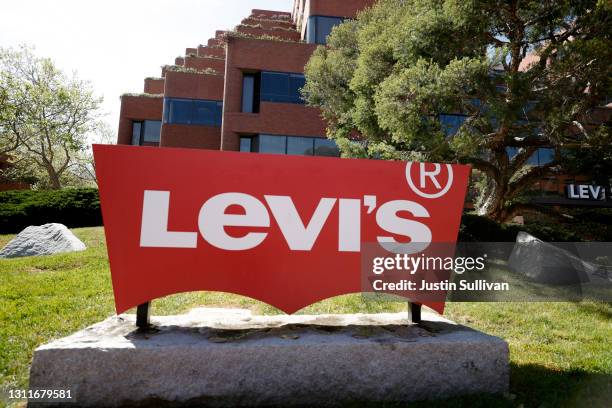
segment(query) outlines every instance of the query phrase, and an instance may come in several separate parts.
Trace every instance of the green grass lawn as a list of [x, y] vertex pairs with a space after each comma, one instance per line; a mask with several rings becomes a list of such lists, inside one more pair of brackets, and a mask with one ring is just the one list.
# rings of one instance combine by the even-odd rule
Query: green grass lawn
[[[612, 407], [612, 305], [608, 303], [580, 303], [449, 303], [446, 315], [455, 321], [506, 339], [510, 343], [512, 369], [510, 394], [503, 396], [474, 396], [438, 402], [434, 406], [458, 407], [489, 406], [508, 407]], [[73, 231], [90, 248], [84, 252], [47, 257], [0, 260], [0, 390], [27, 388], [29, 367], [34, 349], [39, 345], [67, 335], [114, 314], [113, 298], [103, 232], [102, 228], [86, 228]], [[201, 292], [173, 296], [153, 302], [153, 314], [162, 315], [182, 313], [196, 306], [236, 307], [249, 308], [255, 313], [279, 313], [276, 309], [251, 299], [228, 294]], [[348, 295], [321, 302], [300, 311], [306, 314], [399, 311], [406, 309], [406, 302], [394, 302], [356, 295]], [[4, 246], [13, 236], [0, 236], [0, 247]], [[424, 402], [410, 406], [431, 406]]]

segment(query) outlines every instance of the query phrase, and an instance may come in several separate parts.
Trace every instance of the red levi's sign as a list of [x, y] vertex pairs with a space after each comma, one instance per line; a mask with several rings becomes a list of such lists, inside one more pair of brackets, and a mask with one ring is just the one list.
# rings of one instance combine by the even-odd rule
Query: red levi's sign
[[[366, 243], [378, 243], [381, 248], [403, 243], [418, 243], [422, 251], [431, 243], [456, 243], [470, 170], [469, 166], [257, 154], [200, 150], [94, 145], [94, 151], [117, 313], [166, 295], [192, 291], [220, 291], [252, 297], [290, 313], [326, 298], [362, 291], [362, 249]], [[442, 313], [444, 303], [424, 303]]]

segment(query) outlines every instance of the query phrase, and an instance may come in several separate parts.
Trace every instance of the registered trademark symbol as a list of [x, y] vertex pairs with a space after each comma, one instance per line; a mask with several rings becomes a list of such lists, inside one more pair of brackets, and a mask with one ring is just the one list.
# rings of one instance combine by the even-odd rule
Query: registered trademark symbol
[[[445, 165], [448, 175], [446, 184], [443, 188], [438, 180], [438, 176], [440, 176], [442, 168], [442, 164], [434, 164], [434, 170], [428, 171], [425, 163], [419, 163], [420, 177], [419, 184], [420, 188], [416, 186], [411, 173], [412, 165], [415, 163], [409, 162], [406, 167], [406, 179], [411, 189], [418, 195], [424, 198], [433, 199], [439, 198], [445, 195], [450, 189], [453, 183], [453, 170], [450, 164]], [[427, 187], [428, 181], [439, 191], [436, 193], [426, 193], [422, 190]]]

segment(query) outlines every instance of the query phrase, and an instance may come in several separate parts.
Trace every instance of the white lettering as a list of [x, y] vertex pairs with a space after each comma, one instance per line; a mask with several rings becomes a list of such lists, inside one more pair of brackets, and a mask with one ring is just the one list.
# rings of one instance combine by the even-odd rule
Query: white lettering
[[596, 186], [590, 185], [589, 188], [591, 194], [591, 198], [598, 200], [600, 199], [601, 191], [602, 187], [600, 186]]
[[[241, 193], [225, 193], [212, 197], [202, 205], [197, 220], [199, 231], [205, 241], [216, 248], [231, 251], [250, 250], [260, 245], [268, 236], [268, 231], [248, 231], [239, 236], [231, 235], [226, 231], [227, 227], [270, 228], [270, 211], [274, 218], [290, 249], [294, 251], [309, 251], [313, 248], [330, 216], [337, 201], [339, 201], [338, 220], [338, 252], [357, 252], [361, 251], [362, 204], [374, 211], [376, 200], [376, 196], [365, 196], [364, 200], [352, 199], [322, 198], [310, 219], [305, 224], [291, 197], [287, 196], [264, 196], [269, 209], [258, 199], [250, 195]], [[397, 213], [406, 212], [417, 218], [429, 218], [430, 215], [425, 207], [415, 202], [402, 200], [388, 202], [379, 207], [376, 213], [376, 222], [380, 228], [394, 236], [377, 236], [377, 241], [385, 250], [398, 254], [411, 254], [421, 252], [427, 248], [432, 240], [432, 232], [426, 224], [412, 219], [403, 218]], [[175, 248], [197, 248], [198, 232], [176, 232], [168, 230], [170, 199], [170, 191], [148, 191], [144, 192], [140, 245], [144, 247]], [[233, 206], [239, 207], [244, 211], [239, 213], [228, 213], [228, 209]], [[401, 243], [393, 237], [399, 235], [407, 238], [408, 243]], [[599, 189], [595, 191], [599, 195]]]
[[168, 224], [170, 195], [170, 191], [150, 191], [148, 190], [144, 192], [140, 242], [140, 247], [175, 248], [197, 248], [197, 232], [172, 232], [168, 231]]
[[286, 240], [291, 250], [298, 251], [310, 251], [314, 245], [335, 204], [338, 199], [332, 198], [322, 198], [307, 227], [303, 224], [299, 214], [296, 209], [292, 199], [285, 196], [265, 196], [266, 201]]
[[[247, 233], [244, 237], [236, 238], [226, 234], [225, 226], [244, 227], [270, 227], [269, 213], [264, 205], [254, 197], [246, 194], [238, 193], [227, 193], [215, 196], [206, 202], [201, 208], [198, 219], [198, 223], [200, 231], [205, 240], [217, 248], [233, 251], [248, 250], [257, 247], [267, 237], [267, 233], [255, 232]], [[239, 205], [245, 210], [245, 214], [226, 214], [227, 208], [233, 205]]]
[[340, 252], [359, 252], [361, 248], [361, 200], [353, 199], [339, 199], [339, 246], [338, 248]]
[[426, 163], [420, 163], [420, 185], [421, 189], [426, 189], [426, 178], [430, 179], [438, 190], [442, 189], [442, 188], [436, 177], [441, 173], [441, 165], [436, 163], [433, 171], [426, 171]]
[[379, 226], [386, 231], [395, 234], [409, 237], [411, 241], [407, 244], [400, 244], [393, 237], [385, 236], [376, 237], [381, 246], [388, 251], [396, 253], [409, 254], [421, 252], [427, 248], [431, 242], [432, 238], [431, 230], [424, 224], [417, 221], [404, 219], [397, 216], [397, 212], [404, 211], [410, 212], [413, 216], [421, 218], [429, 218], [429, 213], [424, 207], [415, 202], [402, 200], [388, 202], [380, 207], [376, 215], [376, 219]]

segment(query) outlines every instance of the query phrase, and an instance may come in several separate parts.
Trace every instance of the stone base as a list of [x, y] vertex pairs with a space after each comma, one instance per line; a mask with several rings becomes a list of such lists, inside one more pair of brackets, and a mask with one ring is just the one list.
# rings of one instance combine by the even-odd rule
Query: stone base
[[[424, 312], [422, 325], [409, 325], [405, 314], [293, 316], [253, 316], [248, 310], [195, 309], [187, 315], [151, 318], [155, 328], [142, 333], [134, 327], [135, 317], [129, 314], [113, 317], [70, 336], [39, 347], [35, 352], [31, 370], [30, 389], [71, 389], [77, 406], [103, 407], [134, 406], [332, 406], [373, 402], [383, 403], [445, 398], [474, 393], [501, 393], [509, 391], [509, 359], [507, 343], [501, 339], [455, 324], [432, 313]], [[30, 402], [30, 406], [49, 406], [38, 402]]]

